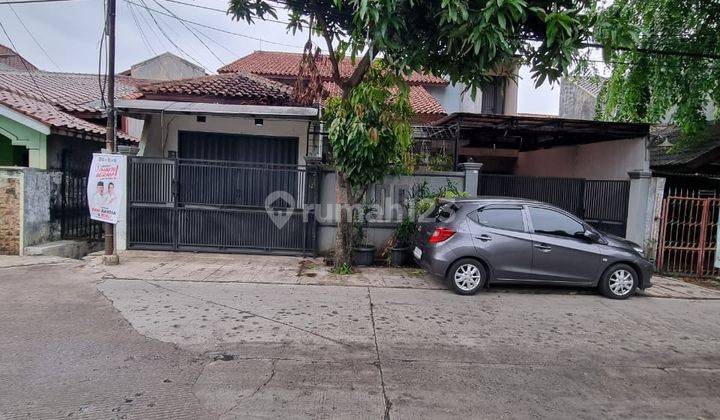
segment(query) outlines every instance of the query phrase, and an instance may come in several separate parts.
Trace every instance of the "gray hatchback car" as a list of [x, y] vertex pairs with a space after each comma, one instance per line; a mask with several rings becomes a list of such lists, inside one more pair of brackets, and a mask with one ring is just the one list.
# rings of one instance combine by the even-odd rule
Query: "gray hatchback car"
[[654, 269], [653, 262], [644, 256], [640, 246], [622, 238], [600, 232], [569, 213], [542, 202], [503, 197], [480, 197], [464, 199], [440, 200], [428, 215], [422, 218], [418, 226], [413, 255], [416, 262], [433, 274], [445, 278], [459, 294], [468, 295], [492, 284], [509, 283], [549, 284], [597, 287], [604, 296], [614, 299], [624, 299], [634, 294], [637, 288], [643, 289], [651, 286], [650, 280]]

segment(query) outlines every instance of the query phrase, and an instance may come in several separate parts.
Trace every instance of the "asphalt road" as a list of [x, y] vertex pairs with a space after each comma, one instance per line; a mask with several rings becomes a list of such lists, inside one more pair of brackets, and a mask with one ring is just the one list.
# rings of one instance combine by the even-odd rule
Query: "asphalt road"
[[97, 275], [72, 263], [0, 269], [0, 418], [418, 418], [578, 417], [715, 418], [720, 412], [720, 301], [636, 297], [628, 301], [611, 301], [594, 294], [558, 290], [535, 294], [524, 289], [496, 290], [470, 297], [461, 297], [444, 290], [267, 284], [111, 279], [98, 283]]

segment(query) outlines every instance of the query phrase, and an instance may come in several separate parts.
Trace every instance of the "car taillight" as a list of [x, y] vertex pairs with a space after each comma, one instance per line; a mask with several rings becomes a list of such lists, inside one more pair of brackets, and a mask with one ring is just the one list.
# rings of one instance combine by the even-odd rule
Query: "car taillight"
[[455, 231], [447, 228], [441, 227], [437, 227], [429, 238], [429, 243], [439, 243], [444, 241], [448, 239], [454, 235]]

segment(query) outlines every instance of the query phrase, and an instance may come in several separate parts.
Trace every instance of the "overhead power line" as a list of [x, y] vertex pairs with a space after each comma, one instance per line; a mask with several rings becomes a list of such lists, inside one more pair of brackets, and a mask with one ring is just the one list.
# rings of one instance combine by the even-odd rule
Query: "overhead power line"
[[[27, 62], [23, 59], [19, 59], [28, 74], [38, 92], [45, 102], [49, 104], [53, 104], [44, 94], [43, 90], [39, 86], [32, 72], [29, 68]], [[12, 48], [15, 52], [19, 54], [19, 51], [16, 46], [14, 42], [7, 31], [5, 27], [0, 20], [0, 28], [9, 42]]]
[[224, 33], [248, 39], [259, 41], [265, 43], [300, 49], [304, 48], [301, 46], [288, 44], [272, 41], [265, 40], [260, 38], [240, 33], [234, 32], [211, 26], [179, 17], [175, 17], [171, 15], [144, 5], [136, 3], [130, 0], [122, 0], [126, 2], [153, 12], [162, 15], [169, 17], [194, 25], [205, 28]]
[[12, 4], [8, 4], [8, 6], [11, 10], [17, 19], [31, 38], [34, 42], [58, 71], [61, 69], [48, 53], [45, 49], [38, 41], [34, 35], [32, 31], [30, 31], [22, 19], [12, 6]]
[[[201, 5], [178, 0], [161, 0], [164, 1], [174, 3], [206, 10], [222, 13], [226, 15], [228, 14], [228, 9], [223, 9], [206, 6]], [[274, 19], [265, 18], [263, 21], [287, 25], [291, 22]]]
[[[710, 59], [720, 59], [720, 54], [716, 54], [670, 50], [663, 50], [648, 48], [611, 47], [614, 49], [621, 51], [632, 52], [636, 52], [645, 54], [658, 55], [681, 57], [703, 58]], [[598, 43], [583, 43], [582, 46], [588, 48], [605, 48], [605, 45]]]
[[176, 19], [198, 40], [210, 53], [214, 58], [224, 66], [226, 63], [220, 58], [218, 56], [199, 36], [188, 24], [179, 19], [178, 16], [169, 9], [156, 0], [154, 1], [157, 5], [170, 14]]
[[159, 55], [150, 42], [141, 25], [136, 14], [133, 6], [127, 3], [126, 5], [129, 11], [132, 19], [137, 29], [141, 39], [147, 49], [153, 56]]
[[[193, 57], [178, 45], [173, 40], [165, 31], [153, 14], [153, 11], [162, 15], [173, 17], [173, 16], [158, 11], [150, 8], [146, 5], [144, 0], [139, 0], [142, 4], [138, 4], [130, 2], [126, 0], [127, 3], [131, 3], [136, 5], [145, 9], [150, 16], [153, 21], [162, 34], [170, 43], [178, 51], [194, 62], [202, 67], [206, 72], [210, 72], [202, 63]], [[181, 18], [177, 18], [178, 20]]]
[[16, 0], [12, 1], [0, 1], [0, 4], [8, 4], [12, 5], [17, 4], [24, 4], [45, 3], [63, 2], [74, 1], [78, 1], [76, 0]]

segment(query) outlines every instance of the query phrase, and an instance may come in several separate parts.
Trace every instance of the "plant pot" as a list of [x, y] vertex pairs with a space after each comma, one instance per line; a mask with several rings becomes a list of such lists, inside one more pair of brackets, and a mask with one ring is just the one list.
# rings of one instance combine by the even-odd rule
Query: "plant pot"
[[407, 264], [409, 247], [405, 246], [400, 246], [398, 247], [392, 247], [390, 255], [390, 265], [393, 267], [401, 267]]
[[353, 247], [353, 261], [354, 265], [361, 266], [369, 266], [373, 265], [376, 251], [376, 247], [372, 245], [361, 245], [363, 246]]

